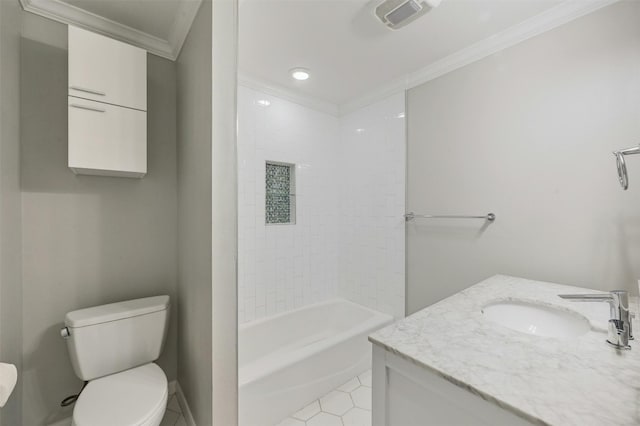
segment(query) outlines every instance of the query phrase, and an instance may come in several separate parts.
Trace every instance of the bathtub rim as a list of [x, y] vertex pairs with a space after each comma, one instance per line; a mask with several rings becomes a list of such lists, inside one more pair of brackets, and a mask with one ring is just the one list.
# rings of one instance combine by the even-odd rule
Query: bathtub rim
[[251, 326], [255, 326], [266, 322], [272, 320], [293, 314], [310, 308], [337, 303], [344, 303], [355, 306], [360, 309], [367, 311], [376, 315], [380, 315], [387, 316], [393, 319], [394, 316], [357, 303], [347, 299], [338, 297], [329, 299], [301, 306], [301, 307], [296, 308], [258, 319], [243, 323], [238, 326], [238, 332], [250, 327]]
[[258, 381], [270, 375], [282, 370], [293, 363], [299, 362], [311, 356], [316, 353], [323, 351], [364, 333], [369, 334], [392, 323], [395, 319], [392, 315], [384, 313], [342, 298], [333, 298], [328, 300], [307, 305], [288, 311], [243, 324], [238, 327], [238, 332], [245, 329], [282, 317], [289, 316], [312, 307], [319, 307], [339, 303], [344, 303], [366, 311], [372, 314], [370, 318], [332, 336], [295, 351], [291, 355], [270, 365], [271, 368], [252, 374], [248, 377], [244, 377], [240, 372], [244, 369], [238, 363], [238, 387]]

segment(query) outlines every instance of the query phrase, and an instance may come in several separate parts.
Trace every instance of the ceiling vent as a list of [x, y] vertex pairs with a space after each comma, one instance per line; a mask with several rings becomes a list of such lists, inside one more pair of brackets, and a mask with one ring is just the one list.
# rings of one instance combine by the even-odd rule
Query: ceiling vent
[[441, 0], [387, 0], [376, 7], [375, 12], [376, 16], [389, 28], [395, 30], [402, 28], [415, 20], [440, 4]]

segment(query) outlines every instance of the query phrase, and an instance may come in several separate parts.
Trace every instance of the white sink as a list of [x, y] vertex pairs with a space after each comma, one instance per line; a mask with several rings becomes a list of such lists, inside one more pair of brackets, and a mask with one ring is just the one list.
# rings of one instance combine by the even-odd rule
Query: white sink
[[564, 338], [576, 337], [587, 333], [590, 329], [589, 321], [583, 315], [561, 309], [530, 302], [510, 301], [499, 301], [487, 304], [482, 310], [483, 315], [488, 319], [505, 327], [527, 334], [545, 337]]

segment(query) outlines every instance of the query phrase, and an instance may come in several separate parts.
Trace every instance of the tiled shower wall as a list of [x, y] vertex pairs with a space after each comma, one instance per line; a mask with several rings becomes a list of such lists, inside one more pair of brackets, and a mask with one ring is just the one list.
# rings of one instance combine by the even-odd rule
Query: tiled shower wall
[[339, 265], [340, 293], [345, 298], [397, 317], [403, 317], [405, 302], [405, 228], [403, 215], [405, 211], [405, 163], [406, 159], [405, 116], [405, 95], [401, 93], [361, 109], [341, 118], [341, 149], [340, 162], [343, 175], [341, 180], [340, 261]]
[[[336, 117], [243, 87], [239, 87], [238, 100], [239, 217], [239, 323], [250, 321], [336, 296], [338, 285], [338, 221], [339, 217], [338, 168], [336, 153], [339, 147], [339, 123]], [[296, 224], [265, 224], [265, 165], [267, 161], [295, 164]]]
[[[398, 95], [341, 119], [240, 85], [238, 96], [239, 220], [239, 322], [244, 323], [335, 297], [344, 297], [364, 305], [398, 316], [404, 315], [404, 228], [402, 217], [404, 210], [405, 143], [404, 130], [404, 95]], [[267, 161], [295, 164], [296, 224], [265, 224], [265, 165]]]

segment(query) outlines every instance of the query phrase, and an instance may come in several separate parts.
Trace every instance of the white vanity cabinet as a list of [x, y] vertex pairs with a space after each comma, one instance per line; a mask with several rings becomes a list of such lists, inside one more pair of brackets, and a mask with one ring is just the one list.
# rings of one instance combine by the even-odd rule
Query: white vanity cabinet
[[456, 426], [463, 425], [486, 426], [533, 426], [530, 422], [481, 398], [463, 387], [455, 385], [435, 373], [413, 363], [374, 344], [373, 343], [372, 400], [372, 426]]
[[82, 174], [125, 177], [144, 177], [147, 171], [147, 66], [145, 50], [75, 27], [68, 26], [69, 47], [68, 130], [68, 166], [75, 174]]

